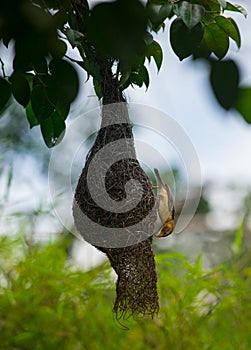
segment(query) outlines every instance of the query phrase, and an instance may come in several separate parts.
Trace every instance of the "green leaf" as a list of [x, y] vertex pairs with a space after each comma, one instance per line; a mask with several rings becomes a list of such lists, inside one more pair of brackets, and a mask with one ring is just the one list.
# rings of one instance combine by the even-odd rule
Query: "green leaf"
[[148, 47], [147, 45], [146, 52], [146, 57], [148, 57], [150, 59], [152, 57], [154, 58], [158, 71], [159, 71], [162, 64], [163, 59], [163, 55], [161, 46], [155, 41], [153, 41]]
[[146, 45], [151, 45], [153, 42], [154, 41], [153, 38], [152, 34], [151, 34], [148, 32], [146, 32], [144, 40], [145, 40]]
[[44, 140], [46, 144], [49, 148], [53, 147], [63, 139], [65, 127], [65, 123], [57, 113], [58, 112], [53, 112], [48, 118], [40, 122], [41, 132]]
[[239, 29], [236, 23], [232, 18], [228, 18], [228, 19], [232, 24], [235, 28], [235, 34], [232, 36], [231, 37], [236, 43], [239, 49], [241, 46], [241, 37]]
[[39, 57], [34, 60], [32, 70], [35, 69], [36, 73], [39, 74], [48, 74], [48, 68], [47, 61], [45, 57]]
[[146, 87], [148, 89], [150, 81], [149, 76], [149, 74], [147, 68], [143, 65], [140, 67], [139, 74], [141, 76], [142, 80]]
[[127, 88], [130, 84], [128, 81], [130, 77], [132, 70], [132, 68], [130, 64], [122, 63], [121, 61], [119, 69], [120, 67], [121, 76], [119, 82], [119, 87], [123, 89]]
[[205, 24], [209, 24], [214, 22], [214, 17], [221, 14], [222, 12], [222, 10], [218, 0], [190, 0], [191, 4], [192, 3], [198, 4], [204, 7], [205, 11], [204, 15], [202, 19], [202, 22], [205, 26]]
[[4, 78], [0, 77], [0, 112], [1, 112], [7, 103], [11, 96], [11, 89], [10, 85]]
[[31, 90], [33, 86], [33, 82], [35, 75], [31, 73], [27, 73], [26, 72], [25, 77], [29, 84], [30, 90]]
[[53, 16], [53, 20], [56, 27], [62, 30], [65, 23], [66, 24], [67, 22], [67, 15], [66, 11], [65, 11], [61, 9], [60, 10], [56, 12]]
[[70, 109], [70, 103], [66, 100], [60, 97], [59, 95], [55, 108], [56, 112], [60, 115], [61, 119], [64, 120], [66, 119], [69, 113]]
[[111, 57], [115, 59], [123, 59], [129, 61], [133, 59], [135, 55], [142, 55], [145, 49], [145, 43], [144, 38], [147, 31], [148, 17], [147, 10], [141, 1], [137, 0], [119, 0], [115, 1], [109, 2], [104, 1], [95, 5], [91, 11], [87, 23], [87, 29], [86, 33], [90, 41], [95, 47], [97, 51], [101, 53], [105, 57]]
[[128, 84], [126, 84], [128, 81], [131, 75], [131, 70], [127, 70], [129, 71], [123, 73], [121, 76], [119, 83], [119, 87], [124, 88], [126, 88], [123, 86], [126, 86], [127, 88]]
[[190, 3], [186, 1], [183, 1], [178, 4], [174, 4], [175, 14], [181, 17], [183, 21], [189, 29], [191, 29], [197, 25], [202, 19], [202, 16], [203, 18], [205, 12], [205, 8], [202, 5]]
[[25, 76], [21, 73], [17, 73], [13, 72], [15, 73], [10, 77], [11, 87], [12, 92], [14, 97], [17, 101], [19, 103], [24, 107], [26, 107], [29, 102], [30, 98], [30, 86], [28, 81]]
[[[37, 83], [34, 79], [35, 85], [32, 90], [31, 97], [31, 103], [32, 109], [38, 121], [40, 122], [48, 118], [52, 113], [55, 109], [56, 102], [57, 98], [57, 92], [52, 80], [51, 77], [48, 76], [46, 80], [46, 84], [44, 81], [41, 85], [39, 79]], [[45, 77], [43, 77], [43, 78], [45, 82]]]
[[148, 3], [147, 6], [147, 11], [152, 27], [152, 28], [156, 33], [161, 27], [161, 26], [171, 13], [172, 9], [172, 4], [162, 4]]
[[238, 12], [242, 14], [243, 14], [246, 18], [248, 14], [247, 13], [246, 9], [241, 6], [236, 4], [232, 4], [228, 2], [227, 1], [225, 10], [231, 11]]
[[[25, 112], [26, 110], [26, 117], [29, 123], [30, 127], [31, 128], [39, 124], [39, 122], [36, 117], [33, 111], [31, 103], [31, 100], [30, 100], [26, 107]], [[30, 73], [26, 73], [25, 76], [29, 84], [30, 89], [31, 91], [33, 87], [33, 83], [34, 81], [35, 75], [34, 75]]]
[[251, 87], [241, 87], [243, 88], [239, 88], [237, 100], [235, 106], [234, 106], [237, 111], [241, 114], [247, 123], [251, 124]]
[[77, 31], [70, 28], [66, 28], [66, 30], [64, 32], [68, 40], [72, 47], [73, 48], [77, 47], [77, 46], [81, 45], [81, 43], [83, 39], [84, 35], [80, 32]]
[[96, 94], [99, 100], [100, 99], [101, 99], [103, 95], [102, 89], [100, 81], [97, 80], [93, 78], [93, 86]]
[[230, 37], [234, 40], [239, 48], [240, 48], [241, 43], [241, 39], [239, 30], [236, 24], [231, 18], [227, 18], [223, 16], [218, 16], [214, 18], [218, 26]]
[[88, 75], [88, 80], [90, 75], [91, 76], [96, 80], [99, 81], [101, 80], [100, 70], [100, 66], [95, 62], [94, 61], [87, 58], [85, 58], [84, 61], [78, 61], [78, 64], [86, 71]]
[[136, 72], [132, 72], [130, 78], [130, 83], [139, 86], [137, 87], [142, 87], [143, 85], [143, 81], [141, 76]]
[[228, 50], [229, 46], [229, 38], [228, 36], [222, 28], [216, 23], [212, 23], [208, 25], [205, 25], [204, 38], [207, 45], [210, 50], [220, 59], [222, 59], [226, 54]]
[[30, 61], [26, 56], [25, 53], [16, 53], [14, 58], [13, 61], [13, 67], [15, 71], [19, 71], [24, 72], [30, 71], [33, 69], [32, 65]]
[[182, 19], [178, 18], [172, 22], [170, 29], [170, 40], [172, 48], [175, 53], [179, 58], [181, 60], [191, 55], [196, 49], [199, 45], [203, 37], [204, 29], [202, 24], [200, 21], [194, 28], [190, 29], [186, 26]]
[[60, 98], [70, 103], [76, 98], [78, 92], [79, 86], [79, 81], [78, 76], [76, 71], [72, 65], [66, 61], [61, 59], [54, 59], [50, 62], [49, 66], [54, 83], [57, 89], [57, 92]]
[[51, 53], [54, 58], [61, 58], [65, 55], [67, 51], [67, 47], [66, 43], [62, 40], [56, 40], [53, 46], [53, 49], [51, 49]]
[[48, 72], [48, 68], [46, 58], [43, 56], [39, 57], [35, 57], [33, 61], [31, 62], [28, 57], [24, 52], [22, 55], [18, 54], [15, 55], [13, 62], [13, 67], [16, 72], [22, 72], [24, 73], [30, 71], [36, 71], [37, 74], [47, 74]]
[[130, 76], [130, 80], [129, 78], [130, 83], [134, 84], [140, 87], [142, 87], [144, 83], [147, 89], [149, 86], [149, 76], [148, 71], [144, 65], [141, 65], [138, 69], [137, 71], [133, 71]]
[[227, 110], [231, 108], [235, 105], [237, 98], [238, 94], [239, 78], [239, 70], [237, 66], [233, 60], [228, 60], [226, 61], [213, 61], [211, 65], [211, 69], [210, 78], [211, 83], [215, 96], [222, 107]]
[[200, 58], [204, 58], [208, 59], [211, 54], [211, 50], [208, 47], [206, 43], [204, 37], [198, 46], [193, 53], [193, 58], [195, 59]]
[[30, 101], [26, 107], [26, 117], [29, 123], [30, 127], [31, 128], [37, 125], [39, 125], [39, 123], [34, 113], [32, 108], [31, 101]]
[[212, 12], [217, 14], [218, 12], [220, 15], [221, 11], [221, 7], [218, 1], [219, 0], [190, 0], [191, 3], [199, 4], [203, 6], [205, 8], [206, 12]]

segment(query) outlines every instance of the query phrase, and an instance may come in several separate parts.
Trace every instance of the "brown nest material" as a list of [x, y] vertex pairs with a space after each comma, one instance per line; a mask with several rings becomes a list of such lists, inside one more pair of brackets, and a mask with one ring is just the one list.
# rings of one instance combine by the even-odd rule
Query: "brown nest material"
[[118, 276], [116, 286], [116, 298], [113, 310], [117, 316], [140, 314], [153, 316], [158, 310], [157, 278], [154, 257], [151, 245], [156, 214], [154, 197], [149, 180], [136, 158], [131, 125], [129, 119], [127, 105], [123, 102], [116, 104], [105, 105], [102, 109], [102, 124], [95, 142], [88, 155], [76, 189], [73, 210], [75, 224], [84, 239], [106, 254], [113, 268]]

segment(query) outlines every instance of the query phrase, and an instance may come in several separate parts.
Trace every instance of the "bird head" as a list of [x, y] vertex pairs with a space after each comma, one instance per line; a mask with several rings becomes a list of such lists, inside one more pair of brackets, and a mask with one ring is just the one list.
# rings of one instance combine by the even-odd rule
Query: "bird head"
[[172, 209], [167, 219], [163, 225], [162, 226], [160, 231], [157, 236], [158, 238], [162, 237], [166, 237], [172, 233], [175, 227], [175, 221], [174, 223], [175, 213], [175, 209], [174, 205], [172, 205]]
[[166, 222], [162, 227], [160, 231], [157, 236], [158, 238], [163, 237], [165, 237], [169, 235], [173, 232], [174, 228], [175, 225], [174, 220], [169, 220], [171, 221]]

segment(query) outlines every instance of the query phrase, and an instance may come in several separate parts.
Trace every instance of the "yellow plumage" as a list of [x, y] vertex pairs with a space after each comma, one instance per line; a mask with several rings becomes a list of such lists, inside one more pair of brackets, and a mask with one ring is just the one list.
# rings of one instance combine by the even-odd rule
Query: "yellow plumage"
[[160, 231], [157, 235], [157, 237], [165, 237], [172, 233], [175, 225], [174, 222], [175, 209], [172, 195], [170, 190], [167, 184], [164, 184], [157, 169], [153, 169], [156, 175], [158, 188], [159, 188], [157, 199], [158, 203], [157, 202], [158, 208], [158, 214], [161, 221], [162, 226]]

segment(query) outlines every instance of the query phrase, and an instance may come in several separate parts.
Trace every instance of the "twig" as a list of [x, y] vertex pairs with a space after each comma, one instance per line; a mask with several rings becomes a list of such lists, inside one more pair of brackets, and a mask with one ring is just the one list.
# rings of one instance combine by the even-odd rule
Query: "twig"
[[3, 71], [3, 77], [6, 78], [5, 70], [4, 67], [4, 63], [2, 59], [0, 58], [2, 73]]

